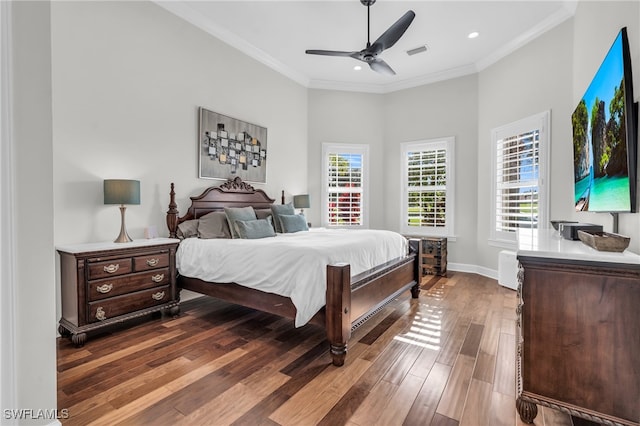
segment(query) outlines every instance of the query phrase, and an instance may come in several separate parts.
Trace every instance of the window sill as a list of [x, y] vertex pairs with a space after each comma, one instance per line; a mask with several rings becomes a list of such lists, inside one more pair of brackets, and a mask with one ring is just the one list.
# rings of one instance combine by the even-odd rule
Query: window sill
[[517, 241], [497, 240], [493, 239], [489, 239], [488, 242], [489, 246], [497, 247], [507, 249], [513, 250], [517, 250]]

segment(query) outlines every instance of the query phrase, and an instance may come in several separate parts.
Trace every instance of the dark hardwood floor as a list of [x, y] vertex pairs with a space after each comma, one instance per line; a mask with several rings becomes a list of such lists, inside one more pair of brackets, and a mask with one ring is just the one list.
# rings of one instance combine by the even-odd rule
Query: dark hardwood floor
[[[515, 292], [500, 286], [494, 280], [473, 274], [450, 272], [448, 277], [426, 277], [419, 300], [411, 299], [408, 291], [356, 331], [351, 341], [345, 365], [339, 369], [331, 365], [322, 328], [312, 326], [294, 329], [292, 321], [204, 297], [182, 303], [180, 317], [147, 317], [133, 325], [90, 339], [83, 348], [75, 348], [67, 338], [58, 338], [58, 409], [68, 409], [69, 418], [62, 421], [64, 425], [178, 425], [384, 425], [523, 425], [515, 411]], [[540, 406], [535, 425], [571, 425], [570, 416]]]

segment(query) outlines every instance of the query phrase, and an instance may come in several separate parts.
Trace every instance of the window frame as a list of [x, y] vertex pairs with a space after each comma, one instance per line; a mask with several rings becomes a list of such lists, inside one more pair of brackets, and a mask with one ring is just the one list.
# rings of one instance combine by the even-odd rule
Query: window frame
[[[401, 144], [401, 186], [400, 227], [401, 233], [405, 235], [426, 236], [439, 236], [446, 237], [451, 240], [455, 240], [455, 140], [454, 136], [433, 139], [405, 142]], [[407, 221], [408, 195], [409, 191], [408, 182], [408, 167], [407, 156], [410, 151], [432, 151], [445, 148], [446, 156], [445, 164], [447, 177], [445, 187], [446, 192], [445, 211], [445, 227], [422, 226], [414, 227], [408, 226]]]
[[15, 161], [15, 144], [12, 121], [13, 107], [13, 67], [12, 2], [0, 2], [0, 163], [0, 276], [1, 280], [0, 291], [0, 374], [2, 378], [0, 385], [0, 402], [3, 407], [17, 407], [17, 363], [16, 342], [18, 338], [16, 327], [17, 308], [16, 297], [17, 292], [16, 283], [16, 221], [15, 196], [16, 192]]
[[513, 249], [517, 246], [517, 231], [497, 231], [497, 208], [498, 172], [497, 168], [498, 164], [498, 142], [506, 138], [524, 134], [535, 130], [539, 130], [538, 151], [538, 217], [536, 229], [543, 229], [548, 228], [549, 219], [549, 155], [551, 140], [550, 111], [548, 110], [493, 129], [491, 133], [491, 165], [492, 175], [490, 203], [491, 210], [489, 244], [495, 246]]
[[[365, 229], [369, 227], [369, 214], [368, 210], [369, 202], [369, 144], [331, 143], [323, 143], [322, 150], [322, 225], [329, 228]], [[362, 156], [362, 169], [361, 173], [362, 179], [360, 202], [361, 222], [359, 225], [337, 225], [329, 223], [329, 211], [328, 207], [329, 201], [329, 195], [333, 191], [329, 191], [328, 182], [328, 168], [329, 154], [333, 153], [344, 154], [354, 154]]]

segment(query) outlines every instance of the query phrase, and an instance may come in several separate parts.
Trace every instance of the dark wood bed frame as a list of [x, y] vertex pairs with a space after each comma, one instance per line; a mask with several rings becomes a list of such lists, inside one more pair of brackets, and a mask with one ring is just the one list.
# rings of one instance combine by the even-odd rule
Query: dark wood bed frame
[[[407, 256], [395, 259], [353, 277], [350, 276], [350, 265], [346, 263], [327, 265], [327, 277], [326, 306], [317, 313], [309, 322], [326, 328], [333, 365], [343, 366], [347, 350], [347, 343], [353, 331], [403, 292], [411, 288], [412, 298], [417, 298], [420, 290], [419, 240], [409, 240], [410, 252]], [[210, 212], [222, 210], [226, 207], [238, 207], [251, 206], [257, 209], [269, 208], [275, 200], [268, 197], [264, 191], [254, 188], [237, 177], [217, 187], [209, 187], [201, 195], [190, 197], [191, 205], [184, 216], [180, 217], [175, 200], [174, 184], [171, 182], [170, 201], [166, 219], [170, 237], [175, 238], [178, 225], [187, 220], [196, 219]], [[178, 287], [207, 295], [236, 304], [288, 318], [295, 318], [296, 310], [290, 299], [285, 297], [252, 289], [235, 283], [212, 283], [190, 277], [178, 276]]]

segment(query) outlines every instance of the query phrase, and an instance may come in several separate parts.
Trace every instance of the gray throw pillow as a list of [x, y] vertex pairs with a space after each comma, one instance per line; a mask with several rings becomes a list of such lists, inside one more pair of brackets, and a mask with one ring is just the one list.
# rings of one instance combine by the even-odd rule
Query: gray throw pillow
[[176, 233], [177, 237], [182, 240], [182, 239], [194, 237], [198, 237], [198, 228], [199, 222], [196, 218], [196, 220], [188, 220], [179, 224]]
[[255, 209], [254, 208], [257, 219], [266, 219], [270, 217], [272, 217], [272, 212], [270, 208], [266, 208], [268, 209]]
[[309, 229], [307, 224], [306, 219], [303, 215], [297, 215], [280, 215], [280, 219], [284, 233], [293, 233], [303, 231], [308, 231]]
[[232, 238], [240, 238], [237, 232], [235, 224], [236, 221], [247, 221], [256, 220], [257, 218], [253, 207], [247, 206], [249, 207], [231, 207], [233, 208], [226, 207], [224, 208], [227, 219], [231, 230], [231, 234]]
[[231, 238], [231, 233], [225, 212], [219, 211], [215, 211], [202, 216], [198, 221], [197, 231], [199, 238], [205, 239], [224, 238]]
[[270, 237], [274, 237], [276, 234], [271, 222], [267, 219], [259, 219], [255, 220], [251, 220], [247, 221], [237, 220], [235, 222], [237, 232], [240, 238], [247, 239], [256, 239]]
[[293, 205], [290, 203], [286, 204], [276, 205], [271, 205], [271, 210], [273, 214], [274, 220], [273, 220], [275, 231], [279, 233], [283, 233], [283, 231], [280, 219], [280, 215], [295, 215], [295, 211]]

